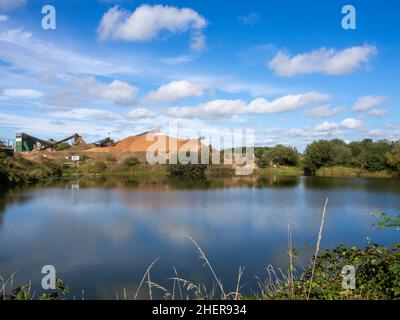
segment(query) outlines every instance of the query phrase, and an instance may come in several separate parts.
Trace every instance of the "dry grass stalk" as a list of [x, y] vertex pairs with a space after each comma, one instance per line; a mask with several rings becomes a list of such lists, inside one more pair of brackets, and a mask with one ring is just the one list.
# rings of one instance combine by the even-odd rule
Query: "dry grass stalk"
[[319, 230], [317, 242], [316, 249], [314, 256], [314, 258], [312, 268], [311, 275], [309, 283], [309, 288], [307, 296], [307, 300], [309, 300], [310, 294], [311, 292], [313, 279], [315, 271], [316, 265], [317, 260], [321, 242], [323, 229], [325, 220], [326, 213], [326, 209], [328, 204], [328, 197], [325, 202], [321, 219], [320, 229]]
[[292, 241], [292, 234], [291, 229], [289, 223], [288, 226], [288, 241], [289, 253], [288, 251], [290, 263], [289, 277], [291, 288], [291, 295], [293, 301], [295, 297], [294, 284], [294, 274], [293, 276], [294, 271], [294, 267]]
[[[147, 269], [139, 285], [139, 287], [138, 287], [134, 296], [134, 300], [136, 300], [139, 292], [141, 288], [146, 277], [155, 263], [160, 259], [158, 258], [154, 260]], [[150, 295], [151, 293], [151, 288], [150, 290]]]
[[203, 251], [194, 239], [187, 235], [187, 236], [194, 244], [197, 248], [200, 254], [200, 259], [202, 259], [206, 264], [209, 268], [220, 289], [222, 294], [222, 297], [225, 298], [226, 294], [223, 288], [223, 284], [222, 283], [216, 275], [204, 252]]

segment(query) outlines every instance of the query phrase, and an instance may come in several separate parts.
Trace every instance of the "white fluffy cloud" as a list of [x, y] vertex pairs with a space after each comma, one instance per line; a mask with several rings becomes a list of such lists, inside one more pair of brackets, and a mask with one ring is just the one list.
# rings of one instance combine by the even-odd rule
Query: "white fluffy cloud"
[[363, 126], [363, 122], [361, 120], [352, 118], [347, 118], [340, 122], [340, 127], [346, 129], [354, 129], [359, 128]]
[[334, 122], [330, 122], [326, 121], [314, 127], [314, 130], [318, 132], [332, 131], [338, 129], [355, 129], [359, 128], [363, 126], [363, 122], [360, 120], [352, 118], [346, 118], [338, 124]]
[[0, 22], [7, 21], [8, 20], [8, 16], [6, 15], [4, 15], [0, 14]]
[[186, 80], [181, 80], [179, 81], [173, 81], [165, 85], [161, 86], [158, 90], [150, 92], [147, 97], [150, 101], [175, 101], [186, 98], [191, 97], [199, 97], [203, 95], [205, 89], [205, 85], [196, 84]]
[[121, 118], [120, 116], [109, 111], [100, 109], [82, 108], [69, 109], [59, 108], [49, 108], [51, 116], [55, 117], [73, 119], [79, 120], [100, 121], [109, 121], [120, 120]]
[[207, 20], [193, 9], [159, 5], [151, 5], [143, 4], [137, 8], [133, 13], [126, 11], [117, 6], [110, 9], [103, 15], [98, 30], [101, 40], [110, 39], [108, 38], [132, 41], [147, 41], [156, 38], [163, 32], [167, 32], [171, 34], [178, 34], [184, 32], [190, 32], [192, 40], [191, 47], [194, 51], [202, 51], [205, 47], [205, 38], [202, 33], [207, 24]]
[[332, 122], [322, 122], [324, 123], [315, 126], [315, 130], [318, 131], [330, 131], [338, 128], [338, 125], [336, 123]]
[[384, 96], [373, 96], [369, 95], [371, 96], [366, 96], [358, 98], [356, 102], [354, 103], [353, 107], [353, 111], [359, 112], [378, 107], [378, 106], [382, 104], [388, 100], [388, 98]]
[[288, 135], [291, 137], [301, 137], [310, 139], [314, 139], [322, 137], [326, 138], [330, 138], [337, 137], [343, 130], [356, 129], [363, 127], [363, 122], [360, 120], [351, 118], [347, 118], [339, 123], [326, 121], [313, 127], [307, 126], [303, 128], [296, 128], [290, 129]]
[[311, 109], [306, 111], [305, 115], [310, 118], [317, 118], [315, 119], [333, 117], [343, 112], [344, 110], [343, 108], [339, 107], [332, 107], [328, 105], [326, 106], [322, 106]]
[[100, 100], [111, 101], [117, 104], [127, 106], [133, 104], [138, 90], [137, 88], [123, 81], [115, 80], [108, 84], [100, 82], [94, 77], [85, 77], [81, 78], [75, 78], [67, 84], [64, 89], [57, 91], [49, 95], [50, 100], [57, 104], [66, 105], [80, 103], [87, 103], [93, 100]]
[[287, 95], [271, 101], [264, 98], [258, 98], [253, 100], [248, 104], [242, 100], [231, 100], [219, 99], [200, 104], [195, 107], [170, 108], [168, 111], [169, 115], [177, 117], [190, 117], [207, 118], [229, 116], [240, 114], [247, 114], [251, 113], [258, 114], [279, 113], [291, 111], [303, 106], [308, 105], [325, 102], [330, 99], [330, 95], [323, 94], [316, 92], [310, 92], [305, 94], [293, 95]]
[[37, 99], [43, 96], [43, 93], [39, 91], [31, 89], [4, 89], [2, 93], [3, 97], [7, 98], [26, 99]]
[[104, 99], [113, 101], [116, 103], [124, 105], [128, 105], [133, 103], [135, 94], [137, 93], [137, 88], [128, 84], [128, 83], [118, 80], [113, 80], [110, 84], [106, 85], [103, 84], [99, 84], [93, 88], [93, 95]]
[[328, 49], [324, 47], [314, 51], [293, 56], [281, 51], [269, 62], [268, 67], [275, 72], [276, 75], [289, 77], [300, 74], [322, 73], [330, 75], [341, 75], [350, 73], [361, 66], [367, 64], [372, 56], [373, 56], [378, 52], [375, 46], [363, 45], [365, 46], [355, 46], [339, 51], [333, 48]]
[[127, 117], [130, 119], [136, 120], [141, 119], [151, 119], [157, 117], [157, 113], [154, 112], [145, 108], [135, 108], [137, 109], [132, 109], [132, 110], [128, 112]]
[[376, 117], [378, 118], [386, 116], [389, 113], [385, 110], [379, 109], [371, 109], [373, 110], [369, 111], [368, 115], [373, 116], [371, 117]]

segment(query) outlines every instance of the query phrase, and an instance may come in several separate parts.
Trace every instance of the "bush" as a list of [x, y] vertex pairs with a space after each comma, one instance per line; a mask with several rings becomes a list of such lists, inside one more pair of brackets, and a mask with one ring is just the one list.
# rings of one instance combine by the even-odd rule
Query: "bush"
[[171, 176], [176, 177], [188, 179], [205, 179], [206, 177], [206, 173], [207, 165], [201, 164], [183, 164], [179, 163], [177, 164], [172, 164], [168, 165], [168, 171]]
[[123, 160], [121, 166], [127, 168], [132, 168], [140, 164], [140, 162], [138, 158], [136, 157], [128, 157]]
[[69, 149], [71, 147], [68, 143], [64, 142], [65, 143], [61, 143], [57, 145], [55, 149], [58, 151], [61, 151]]
[[7, 185], [17, 185], [25, 183], [35, 183], [42, 180], [57, 176], [61, 176], [62, 172], [61, 167], [57, 163], [52, 160], [48, 159], [42, 159], [41, 162], [34, 162], [21, 157], [16, 157], [14, 158], [9, 158], [0, 160], [0, 180], [2, 184]]
[[102, 161], [97, 161], [90, 167], [89, 171], [92, 173], [97, 174], [102, 173], [107, 169], [107, 165]]

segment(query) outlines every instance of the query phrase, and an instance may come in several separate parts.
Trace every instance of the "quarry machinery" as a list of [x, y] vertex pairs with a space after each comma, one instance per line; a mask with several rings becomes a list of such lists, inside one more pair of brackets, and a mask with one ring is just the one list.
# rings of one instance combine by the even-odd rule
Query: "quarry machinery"
[[94, 142], [93, 145], [95, 145], [97, 147], [107, 147], [115, 145], [114, 139], [113, 141], [110, 137], [107, 137], [107, 138]]
[[80, 135], [76, 133], [64, 139], [57, 141], [51, 140], [47, 141], [30, 135], [25, 133], [20, 133], [16, 135], [16, 145], [15, 150], [18, 154], [18, 152], [27, 152], [35, 150], [53, 149], [60, 144], [68, 141], [73, 139], [73, 145], [77, 145], [85, 143], [83, 139]]

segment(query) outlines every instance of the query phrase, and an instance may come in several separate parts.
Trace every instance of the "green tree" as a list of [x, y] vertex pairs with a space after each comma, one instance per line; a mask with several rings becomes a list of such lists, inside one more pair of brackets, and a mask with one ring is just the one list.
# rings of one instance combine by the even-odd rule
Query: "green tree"
[[294, 148], [282, 145], [278, 145], [268, 150], [264, 151], [261, 157], [262, 162], [268, 165], [269, 163], [281, 165], [294, 166], [298, 164], [299, 160], [299, 155], [298, 151]]
[[352, 161], [352, 152], [350, 148], [345, 145], [341, 144], [335, 144], [337, 145], [333, 145], [331, 152], [332, 159], [332, 165], [337, 165], [350, 166]]
[[380, 171], [385, 170], [390, 168], [386, 156], [388, 152], [392, 151], [393, 147], [393, 143], [386, 140], [382, 140], [375, 142], [371, 139], [365, 139], [359, 143], [361, 148], [361, 152], [356, 159], [356, 164], [362, 168], [371, 171]]
[[390, 152], [387, 152], [386, 155], [387, 162], [390, 167], [394, 170], [400, 174], [400, 142], [397, 142], [393, 148], [394, 149]]
[[306, 174], [311, 175], [315, 174], [315, 171], [325, 165], [332, 165], [332, 142], [325, 140], [320, 140], [312, 143], [308, 145], [306, 149], [304, 154], [303, 167]]

